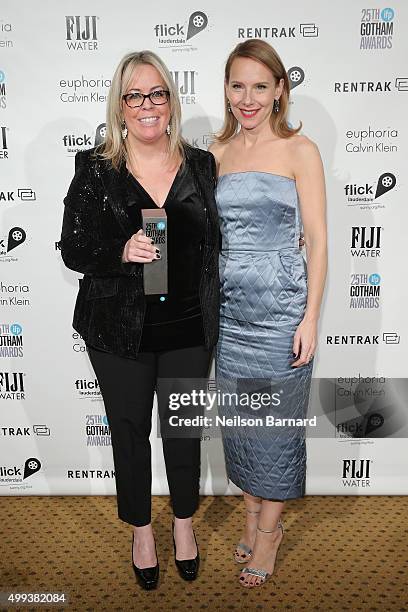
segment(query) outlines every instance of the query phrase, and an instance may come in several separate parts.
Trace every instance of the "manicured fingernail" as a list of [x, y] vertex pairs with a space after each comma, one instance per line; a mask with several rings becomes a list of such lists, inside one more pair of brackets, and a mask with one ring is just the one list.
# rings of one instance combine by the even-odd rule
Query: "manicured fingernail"
[[159, 254], [160, 254], [160, 250], [158, 249], [156, 249], [156, 253]]
[[161, 259], [161, 257], [160, 253], [158, 254], [156, 254], [156, 259]]
[[153, 245], [154, 244], [154, 240], [151, 240], [151, 244]]

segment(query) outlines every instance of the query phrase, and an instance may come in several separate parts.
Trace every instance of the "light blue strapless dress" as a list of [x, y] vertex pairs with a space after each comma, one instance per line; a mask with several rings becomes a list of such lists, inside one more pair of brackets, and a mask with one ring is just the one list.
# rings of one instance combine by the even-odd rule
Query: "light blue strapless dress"
[[256, 171], [248, 171], [223, 175], [219, 178], [216, 195], [222, 238], [220, 262], [221, 300], [220, 334], [216, 356], [216, 376], [220, 392], [259, 399], [255, 392], [279, 393], [280, 405], [260, 408], [246, 407], [233, 401], [220, 402], [219, 413], [221, 417], [232, 418], [234, 426], [222, 427], [227, 474], [230, 480], [244, 491], [266, 499], [284, 500], [303, 496], [305, 491], [306, 451], [304, 428], [298, 426], [242, 426], [232, 417], [261, 418], [264, 424], [266, 415], [272, 415], [275, 420], [284, 418], [301, 419], [306, 418], [313, 363], [297, 368], [290, 368], [293, 361], [293, 340], [296, 329], [303, 317], [307, 298], [307, 275], [306, 264], [299, 249], [301, 223], [297, 190], [295, 181], [287, 177]]

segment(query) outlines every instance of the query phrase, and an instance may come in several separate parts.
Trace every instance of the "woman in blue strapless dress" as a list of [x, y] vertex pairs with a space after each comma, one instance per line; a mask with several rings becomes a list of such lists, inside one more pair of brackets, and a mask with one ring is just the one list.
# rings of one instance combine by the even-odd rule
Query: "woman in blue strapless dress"
[[[286, 500], [301, 497], [305, 494], [306, 461], [305, 422], [317, 335], [317, 325], [325, 278], [327, 261], [324, 175], [317, 146], [287, 123], [289, 84], [285, 69], [275, 50], [267, 42], [252, 39], [239, 44], [229, 56], [225, 71], [225, 123], [211, 149], [216, 158], [219, 174], [216, 195], [222, 239], [220, 259], [221, 297], [220, 337], [216, 357], [216, 373], [219, 391], [233, 400], [220, 401], [219, 415], [223, 421], [223, 442], [228, 478], [243, 491], [247, 513], [245, 529], [234, 555], [237, 562], [249, 564], [241, 572], [240, 583], [248, 588], [261, 584], [273, 573], [276, 555], [284, 532], [280, 517]], [[299, 242], [302, 226], [304, 230], [308, 268], [299, 249]], [[286, 425], [284, 419], [294, 419]]]

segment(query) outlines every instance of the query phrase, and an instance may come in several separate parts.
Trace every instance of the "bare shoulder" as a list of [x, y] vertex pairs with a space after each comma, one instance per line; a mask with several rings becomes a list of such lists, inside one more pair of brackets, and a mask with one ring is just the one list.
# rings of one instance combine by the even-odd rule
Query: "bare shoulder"
[[304, 135], [299, 135], [297, 134], [288, 139], [288, 144], [291, 149], [291, 153], [296, 157], [302, 158], [306, 156], [319, 156], [319, 151], [318, 147], [315, 142], [311, 140], [308, 136]]
[[209, 151], [218, 159], [222, 156], [227, 144], [228, 143], [224, 143], [217, 141], [215, 141], [211, 143], [211, 144], [208, 148]]
[[226, 149], [227, 145], [227, 143], [219, 142], [220, 141], [215, 141], [208, 147], [208, 151], [213, 154], [214, 157], [216, 161], [217, 168], [217, 172], [219, 171], [220, 165]]

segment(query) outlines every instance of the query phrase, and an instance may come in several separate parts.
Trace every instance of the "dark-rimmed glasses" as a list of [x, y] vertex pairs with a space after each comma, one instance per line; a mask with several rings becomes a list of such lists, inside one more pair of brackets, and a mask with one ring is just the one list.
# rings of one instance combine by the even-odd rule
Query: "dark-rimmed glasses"
[[170, 92], [166, 90], [156, 90], [148, 94], [143, 94], [139, 92], [133, 92], [126, 94], [122, 96], [127, 106], [131, 108], [139, 107], [143, 105], [146, 98], [148, 98], [155, 105], [161, 105], [167, 103], [169, 99]]

